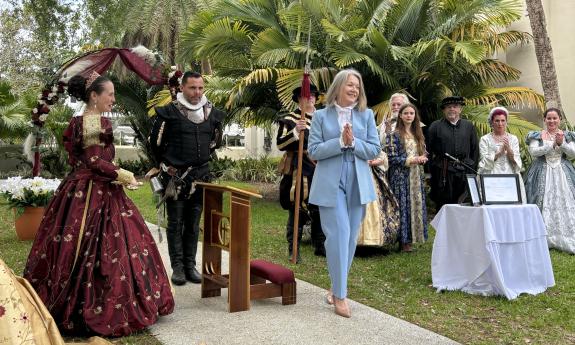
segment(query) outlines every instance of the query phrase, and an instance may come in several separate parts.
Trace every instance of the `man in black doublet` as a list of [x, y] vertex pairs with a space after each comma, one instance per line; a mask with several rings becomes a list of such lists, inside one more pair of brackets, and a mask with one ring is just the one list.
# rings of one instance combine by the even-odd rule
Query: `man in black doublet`
[[[475, 127], [470, 121], [460, 118], [462, 107], [465, 103], [463, 97], [452, 96], [444, 98], [441, 104], [445, 117], [432, 123], [428, 131], [426, 142], [427, 149], [430, 155], [431, 189], [430, 197], [436, 204], [438, 210], [445, 204], [459, 203], [459, 199], [466, 190], [466, 174], [474, 174], [475, 172], [464, 166], [461, 162], [476, 170], [478, 162], [479, 152], [477, 133]], [[446, 153], [461, 161], [457, 162], [448, 157]]]
[[186, 280], [196, 283], [201, 283], [201, 276], [196, 267], [196, 256], [199, 233], [199, 225], [203, 203], [203, 190], [194, 186], [195, 181], [207, 182], [211, 180], [209, 165], [215, 150], [221, 146], [222, 136], [222, 124], [225, 114], [214, 107], [203, 94], [204, 84], [202, 76], [194, 72], [185, 72], [182, 78], [181, 93], [178, 93], [175, 101], [166, 106], [157, 108], [150, 139], [151, 146], [157, 161], [160, 162], [160, 179], [164, 188], [164, 196], [168, 218], [167, 235], [170, 260], [173, 271], [172, 282], [177, 285], [184, 285]]

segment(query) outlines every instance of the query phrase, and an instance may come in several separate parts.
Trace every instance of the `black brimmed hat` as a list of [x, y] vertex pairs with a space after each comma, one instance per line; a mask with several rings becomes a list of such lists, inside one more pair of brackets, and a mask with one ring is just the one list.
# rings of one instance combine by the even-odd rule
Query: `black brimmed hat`
[[[298, 103], [298, 100], [301, 94], [301, 92], [302, 86], [295, 88], [292, 93], [292, 100], [296, 103]], [[319, 92], [316, 86], [312, 84], [310, 86], [310, 94], [314, 94], [316, 99], [319, 97]]]
[[445, 98], [444, 98], [441, 103], [440, 108], [443, 109], [448, 105], [451, 104], [458, 104], [462, 106], [465, 106], [465, 101], [463, 97], [459, 96], [450, 96]]

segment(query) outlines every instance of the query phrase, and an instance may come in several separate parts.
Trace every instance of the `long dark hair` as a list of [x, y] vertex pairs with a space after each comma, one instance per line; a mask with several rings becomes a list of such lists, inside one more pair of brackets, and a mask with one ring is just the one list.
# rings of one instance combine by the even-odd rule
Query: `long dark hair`
[[406, 108], [411, 108], [414, 110], [415, 114], [410, 130], [414, 137], [416, 142], [418, 153], [419, 155], [423, 155], [426, 152], [425, 147], [425, 139], [423, 133], [421, 129], [419, 112], [416, 106], [410, 103], [408, 103], [401, 106], [398, 113], [398, 119], [395, 131], [399, 134], [401, 143], [405, 148], [405, 139], [407, 136], [407, 130], [401, 116], [403, 112]]

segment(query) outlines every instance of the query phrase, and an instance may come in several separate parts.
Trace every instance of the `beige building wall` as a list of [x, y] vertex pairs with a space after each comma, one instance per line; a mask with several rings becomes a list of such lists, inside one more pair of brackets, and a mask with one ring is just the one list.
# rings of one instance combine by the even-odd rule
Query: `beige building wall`
[[[575, 124], [575, 0], [542, 0], [546, 17], [548, 34], [553, 48], [553, 53], [560, 91], [563, 109], [570, 123]], [[522, 71], [521, 79], [507, 85], [512, 86], [524, 86], [529, 87], [543, 94], [539, 71], [533, 43], [521, 47], [513, 47], [508, 50], [507, 54], [499, 55], [499, 59]], [[532, 33], [525, 4], [524, 3], [524, 17], [519, 21], [513, 24], [509, 29], [524, 31]], [[534, 110], [524, 109], [524, 116], [540, 125], [542, 124], [541, 114]]]

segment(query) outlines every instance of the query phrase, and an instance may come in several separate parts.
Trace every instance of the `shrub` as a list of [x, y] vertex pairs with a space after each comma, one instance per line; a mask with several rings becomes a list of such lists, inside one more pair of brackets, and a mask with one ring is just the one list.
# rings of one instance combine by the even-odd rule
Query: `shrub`
[[231, 180], [250, 182], [277, 183], [281, 175], [277, 171], [278, 159], [265, 156], [260, 158], [246, 158], [235, 161], [234, 166], [227, 170], [222, 174], [221, 178]]
[[140, 156], [139, 160], [124, 160], [118, 159], [117, 165], [122, 168], [131, 172], [136, 176], [144, 176], [150, 168], [152, 166], [150, 162], [146, 159]]
[[209, 163], [211, 173], [212, 173], [215, 178], [221, 178], [227, 170], [233, 169], [233, 168], [235, 164], [233, 160], [228, 157], [223, 157], [225, 158], [217, 158], [213, 160]]

